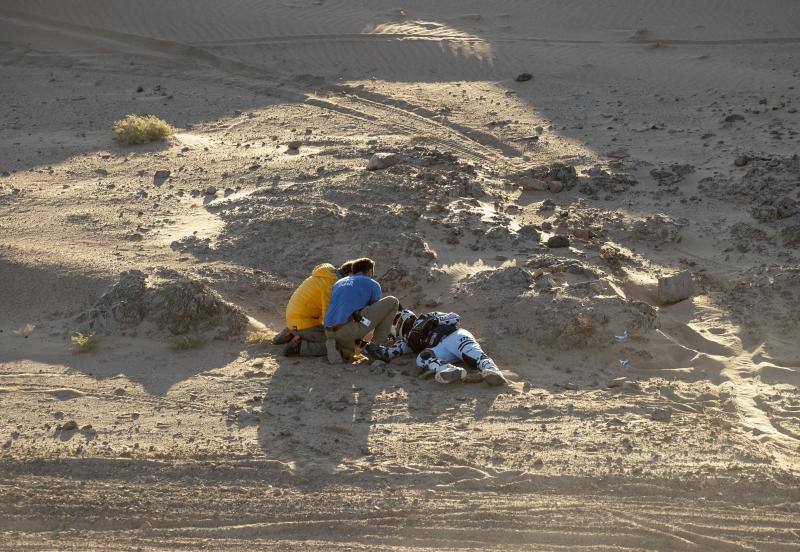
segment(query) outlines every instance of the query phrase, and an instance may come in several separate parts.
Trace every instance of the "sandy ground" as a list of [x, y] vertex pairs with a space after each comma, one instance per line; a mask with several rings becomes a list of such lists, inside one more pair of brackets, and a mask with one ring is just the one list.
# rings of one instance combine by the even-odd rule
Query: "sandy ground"
[[[357, 2], [61, 1], [5, 0], [0, 8], [0, 546], [8, 550], [302, 549], [323, 550], [502, 549], [591, 550], [800, 550], [800, 240], [798, 134], [800, 95], [800, 4], [792, 0], [528, 1]], [[506, 388], [464, 383], [447, 387], [417, 377], [410, 359], [379, 366], [284, 358], [278, 347], [246, 345], [243, 338], [208, 340], [195, 350], [175, 351], [171, 333], [151, 327], [106, 330], [95, 352], [72, 353], [69, 337], [122, 271], [140, 269], [156, 280], [188, 275], [248, 312], [254, 328], [280, 329], [287, 296], [316, 263], [362, 255], [375, 257], [382, 285], [414, 309], [456, 310], [511, 380]], [[165, 143], [125, 148], [112, 142], [111, 125], [128, 113], [155, 113], [180, 129]], [[693, 297], [668, 306], [658, 300], [657, 277], [687, 268], [697, 284]], [[396, 152], [398, 162], [385, 170], [365, 170], [375, 152]], [[542, 244], [555, 233], [569, 237], [571, 247], [552, 249]], [[576, 168], [576, 174], [550, 178], [553, 162]]]

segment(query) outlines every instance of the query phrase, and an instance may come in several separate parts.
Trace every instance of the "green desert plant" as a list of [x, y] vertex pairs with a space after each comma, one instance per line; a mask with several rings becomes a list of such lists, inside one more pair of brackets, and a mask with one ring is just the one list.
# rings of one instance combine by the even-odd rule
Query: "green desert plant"
[[200, 336], [188, 334], [186, 335], [180, 336], [173, 340], [172, 345], [173, 349], [180, 351], [188, 350], [196, 348], [201, 346], [204, 342], [204, 341]]
[[85, 353], [94, 350], [99, 342], [100, 338], [94, 332], [86, 334], [79, 332], [74, 335], [71, 338], [73, 349], [76, 353]]
[[173, 134], [175, 130], [171, 125], [154, 115], [137, 115], [131, 114], [120, 120], [115, 123], [113, 129], [117, 141], [122, 144], [126, 145], [145, 144], [150, 142], [164, 140]]
[[274, 332], [264, 331], [256, 331], [248, 334], [246, 338], [246, 343], [252, 345], [258, 345], [271, 344], [275, 334]]

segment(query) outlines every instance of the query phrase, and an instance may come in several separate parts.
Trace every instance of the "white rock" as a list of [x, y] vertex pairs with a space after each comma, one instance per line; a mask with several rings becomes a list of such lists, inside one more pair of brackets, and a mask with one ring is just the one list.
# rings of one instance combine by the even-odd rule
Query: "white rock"
[[378, 170], [387, 168], [395, 164], [399, 161], [397, 154], [393, 153], [380, 152], [373, 155], [369, 161], [367, 166], [367, 170]]

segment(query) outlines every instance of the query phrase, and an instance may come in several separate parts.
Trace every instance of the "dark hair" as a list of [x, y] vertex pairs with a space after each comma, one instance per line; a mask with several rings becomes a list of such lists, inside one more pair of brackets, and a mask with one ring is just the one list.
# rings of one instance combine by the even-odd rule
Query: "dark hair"
[[352, 274], [361, 273], [365, 273], [370, 271], [374, 271], [375, 264], [373, 260], [368, 258], [361, 258], [352, 261]]
[[339, 274], [343, 277], [353, 274], [353, 261], [346, 261], [338, 268]]

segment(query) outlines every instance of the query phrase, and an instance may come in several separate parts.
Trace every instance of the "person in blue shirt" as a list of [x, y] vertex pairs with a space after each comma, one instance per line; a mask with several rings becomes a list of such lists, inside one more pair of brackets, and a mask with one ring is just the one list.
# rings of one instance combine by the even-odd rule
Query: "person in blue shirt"
[[363, 344], [362, 340], [368, 333], [373, 332], [372, 341], [379, 345], [386, 344], [391, 330], [393, 320], [399, 306], [399, 301], [393, 296], [383, 297], [379, 283], [373, 279], [375, 262], [367, 258], [353, 260], [351, 275], [337, 281], [333, 287], [330, 302], [324, 317], [328, 358], [329, 362], [341, 362], [342, 358], [348, 361], [352, 360], [357, 347]]

